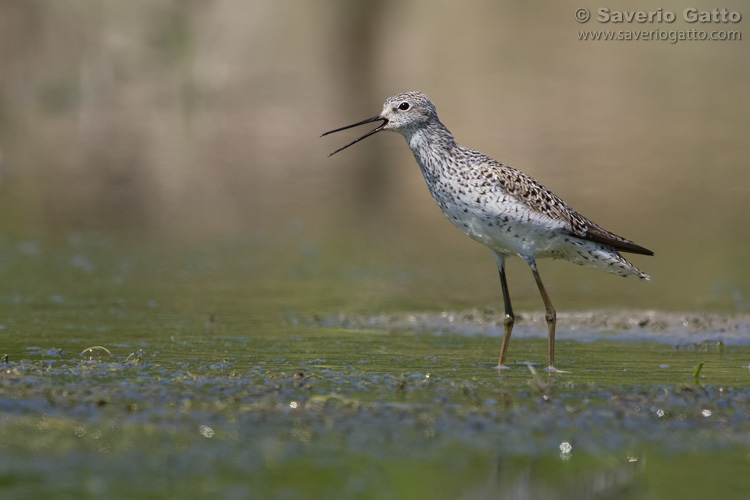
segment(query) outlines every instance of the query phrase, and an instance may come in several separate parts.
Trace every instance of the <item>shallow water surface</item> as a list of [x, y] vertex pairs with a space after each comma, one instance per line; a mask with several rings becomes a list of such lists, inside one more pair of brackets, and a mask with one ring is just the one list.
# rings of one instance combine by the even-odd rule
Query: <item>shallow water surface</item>
[[746, 317], [628, 311], [560, 314], [557, 373], [546, 374], [544, 328], [537, 313], [521, 313], [509, 352], [511, 369], [498, 373], [495, 366], [501, 331], [497, 309], [476, 309], [463, 312], [336, 313], [338, 301], [368, 279], [305, 280], [305, 272], [268, 267], [251, 242], [211, 254], [128, 248], [102, 238], [77, 238], [59, 246], [40, 243], [6, 246], [0, 291], [0, 336], [3, 358], [0, 375], [0, 492], [15, 498], [46, 496], [173, 497], [272, 498], [634, 498], [699, 497], [746, 498], [750, 485], [745, 473], [750, 462], [750, 352]]

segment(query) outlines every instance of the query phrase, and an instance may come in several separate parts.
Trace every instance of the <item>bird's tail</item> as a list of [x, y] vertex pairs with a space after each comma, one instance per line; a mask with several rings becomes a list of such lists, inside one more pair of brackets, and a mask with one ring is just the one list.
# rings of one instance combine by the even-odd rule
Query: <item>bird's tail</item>
[[606, 271], [619, 276], [628, 277], [633, 277], [647, 280], [651, 279], [648, 275], [629, 262], [617, 251], [610, 247], [596, 243], [590, 242], [585, 246], [576, 248], [565, 255], [561, 257], [576, 264]]

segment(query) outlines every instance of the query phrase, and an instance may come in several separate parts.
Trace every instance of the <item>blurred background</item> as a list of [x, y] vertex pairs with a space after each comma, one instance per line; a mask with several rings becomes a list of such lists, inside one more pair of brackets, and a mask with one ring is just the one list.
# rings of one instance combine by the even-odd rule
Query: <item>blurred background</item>
[[[356, 129], [320, 139], [322, 132], [376, 115], [387, 97], [405, 90], [425, 91], [458, 141], [532, 175], [579, 211], [609, 229], [655, 251], [656, 257], [633, 256], [633, 262], [653, 277], [650, 283], [632, 281], [558, 262], [541, 262], [540, 269], [557, 309], [601, 307], [730, 312], [750, 311], [750, 224], [747, 205], [750, 200], [750, 72], [748, 42], [579, 41], [577, 31], [589, 29], [738, 30], [745, 33], [750, 13], [742, 1], [627, 2], [628, 10], [673, 10], [679, 19], [671, 24], [579, 24], [574, 17], [575, 8], [626, 8], [622, 3], [500, 2], [495, 0], [445, 1], [252, 0], [31, 0], [0, 2], [0, 238], [9, 243], [35, 241], [52, 246], [77, 234], [101, 234], [137, 247], [204, 248], [236, 248], [244, 260], [261, 262], [271, 281], [299, 280], [305, 293], [326, 294], [343, 279], [357, 292], [328, 303], [325, 309], [369, 311], [501, 306], [500, 292], [492, 255], [453, 227], [434, 204], [404, 139], [395, 134], [379, 134], [333, 157], [326, 155], [365, 131]], [[519, 308], [542, 309], [527, 266], [518, 260], [510, 262], [511, 292]], [[746, 17], [738, 24], [687, 25], [680, 17], [687, 7], [738, 10]], [[228, 270], [239, 262], [224, 258]]]

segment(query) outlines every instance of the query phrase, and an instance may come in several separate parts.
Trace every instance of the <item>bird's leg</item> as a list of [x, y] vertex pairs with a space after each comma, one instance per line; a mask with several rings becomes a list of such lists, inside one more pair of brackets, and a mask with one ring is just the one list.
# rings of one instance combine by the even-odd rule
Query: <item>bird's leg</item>
[[504, 303], [505, 314], [504, 319], [504, 332], [500, 355], [498, 362], [498, 369], [503, 369], [507, 368], [504, 364], [515, 319], [511, 304], [505, 272], [505, 260], [504, 256], [494, 255], [497, 261]]
[[556, 312], [550, 300], [546, 290], [542, 282], [535, 262], [531, 261], [529, 264], [546, 308], [545, 318], [547, 323], [548, 331], [548, 339], [549, 371], [554, 371], [554, 348], [555, 338], [556, 316]]

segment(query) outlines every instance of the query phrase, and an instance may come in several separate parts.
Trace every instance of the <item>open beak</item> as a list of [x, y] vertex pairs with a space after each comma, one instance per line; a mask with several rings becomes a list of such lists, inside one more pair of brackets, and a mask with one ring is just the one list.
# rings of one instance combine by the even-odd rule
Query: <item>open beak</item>
[[329, 157], [341, 151], [366, 138], [382, 130], [388, 122], [388, 120], [378, 115], [356, 123], [329, 131], [322, 134], [321, 137], [337, 132], [369, 123], [379, 121], [383, 121], [379, 126], [348, 144], [336, 150], [328, 155]]

